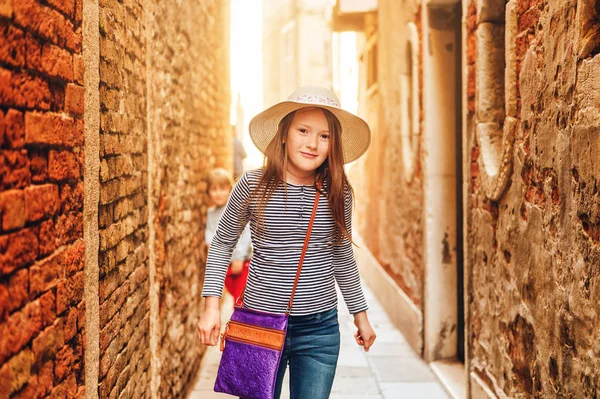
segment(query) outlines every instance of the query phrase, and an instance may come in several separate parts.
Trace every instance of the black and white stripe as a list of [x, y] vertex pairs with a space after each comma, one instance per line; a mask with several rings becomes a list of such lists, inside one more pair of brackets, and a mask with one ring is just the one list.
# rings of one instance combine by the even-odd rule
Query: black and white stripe
[[[248, 308], [279, 313], [285, 312], [290, 295], [316, 195], [316, 189], [312, 186], [306, 186], [287, 184], [287, 200], [283, 186], [278, 187], [265, 210], [264, 225], [259, 235], [257, 221], [251, 210], [253, 204], [248, 205], [250, 194], [257, 186], [263, 170], [247, 171], [235, 185], [223, 215], [220, 220], [208, 254], [203, 296], [221, 296], [228, 266], [242, 226], [250, 222], [253, 251], [244, 302]], [[336, 280], [351, 314], [366, 310], [367, 306], [362, 290], [351, 242], [345, 238], [341, 243], [334, 245], [335, 235], [335, 225], [328, 206], [327, 197], [322, 194], [293, 304], [292, 315], [307, 315], [329, 310], [337, 306]], [[345, 199], [345, 216], [347, 226], [351, 226], [352, 195], [348, 189]]]

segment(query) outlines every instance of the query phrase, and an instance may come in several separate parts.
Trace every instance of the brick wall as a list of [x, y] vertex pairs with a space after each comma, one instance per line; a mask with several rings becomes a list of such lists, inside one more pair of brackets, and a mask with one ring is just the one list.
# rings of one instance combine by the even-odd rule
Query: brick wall
[[[213, 166], [231, 167], [231, 139], [229, 123], [228, 21], [229, 3], [218, 0], [177, 6], [156, 1], [121, 0], [21, 0], [0, 2], [0, 398], [83, 397], [85, 386], [97, 388], [99, 398], [183, 397], [198, 372], [201, 354], [193, 331], [200, 312], [200, 289], [206, 251], [203, 241], [206, 205], [205, 173]], [[100, 38], [90, 33], [82, 34], [82, 14], [96, 13]], [[83, 236], [84, 222], [87, 235], [98, 230], [99, 253], [87, 254]], [[83, 217], [84, 198], [94, 198], [99, 192], [98, 211]], [[84, 97], [94, 90], [101, 103], [84, 111]], [[100, 85], [83, 81], [84, 73], [99, 71]], [[84, 366], [84, 356], [99, 351], [98, 357]], [[99, 122], [99, 129], [89, 132], [90, 121]], [[90, 305], [86, 311], [83, 300], [84, 294]], [[81, 47], [89, 49], [84, 59]]]
[[84, 286], [84, 253], [82, 207], [83, 197], [83, 74], [81, 52], [81, 1], [49, 1], [44, 4], [31, 0], [22, 0], [0, 4], [0, 327], [0, 398], [33, 398], [47, 396], [84, 396], [83, 359], [85, 308], [82, 298]]
[[[200, 295], [206, 249], [203, 235], [207, 202], [205, 176], [212, 164], [231, 168], [231, 138], [229, 124], [229, 74], [223, 66], [228, 65], [227, 24], [229, 9], [221, 0], [215, 0], [194, 4], [177, 5], [158, 1], [151, 4], [156, 39], [148, 44], [147, 51], [151, 58], [147, 73], [151, 108], [148, 115], [150, 121], [151, 137], [150, 142], [154, 155], [150, 162], [152, 215], [151, 228], [155, 231], [152, 248], [155, 261], [157, 300], [156, 308], [157, 350], [161, 365], [157, 371], [160, 382], [158, 389], [159, 397], [179, 397], [194, 379], [201, 359], [195, 332], [195, 327], [201, 311]], [[187, 33], [185, 39], [181, 38], [182, 30]], [[180, 20], [179, 27], [173, 22]]]
[[99, 397], [141, 397], [149, 394], [149, 367], [150, 363], [149, 338], [149, 294], [147, 176], [148, 169], [145, 37], [144, 12], [140, 1], [101, 0], [99, 4], [100, 38], [100, 150], [99, 257], [99, 345], [100, 355], [99, 378]]
[[[507, 114], [514, 108], [518, 122], [511, 154], [512, 171], [508, 185], [498, 201], [487, 198], [482, 187], [482, 174], [487, 172], [480, 167], [481, 147], [477, 145], [473, 130], [468, 131], [468, 149], [472, 159], [471, 178], [469, 182], [469, 259], [471, 274], [471, 371], [475, 373], [502, 397], [597, 397], [600, 391], [598, 331], [600, 327], [598, 301], [600, 283], [597, 267], [600, 263], [600, 222], [598, 182], [600, 167], [597, 161], [600, 148], [600, 119], [597, 111], [600, 106], [600, 66], [597, 0], [569, 1], [522, 0], [515, 2], [515, 26], [507, 26], [507, 46], [514, 44], [516, 50], [506, 56], [507, 65], [515, 65], [516, 87], [505, 85], [506, 99], [514, 97], [517, 104], [506, 104]], [[470, 2], [467, 28], [468, 98], [468, 120], [475, 118], [478, 84], [475, 80], [475, 69], [483, 54], [475, 50], [475, 35], [479, 28], [476, 2]]]

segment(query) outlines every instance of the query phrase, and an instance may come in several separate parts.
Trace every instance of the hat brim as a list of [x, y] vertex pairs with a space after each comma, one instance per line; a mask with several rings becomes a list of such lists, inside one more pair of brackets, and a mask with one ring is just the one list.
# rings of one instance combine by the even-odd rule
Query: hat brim
[[292, 101], [287, 100], [274, 105], [262, 112], [258, 114], [250, 121], [249, 126], [250, 137], [257, 148], [264, 154], [268, 146], [275, 136], [277, 132], [280, 121], [288, 114], [299, 109], [315, 107], [326, 109], [337, 117], [342, 128], [341, 138], [344, 163], [349, 163], [357, 159], [367, 151], [371, 141], [371, 133], [368, 124], [361, 118], [349, 112], [337, 107], [325, 105]]

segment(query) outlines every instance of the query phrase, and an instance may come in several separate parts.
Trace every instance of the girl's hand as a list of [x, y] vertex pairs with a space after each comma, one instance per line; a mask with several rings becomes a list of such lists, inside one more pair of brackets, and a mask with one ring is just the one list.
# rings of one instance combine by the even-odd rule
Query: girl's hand
[[[221, 318], [219, 308], [219, 298], [215, 297], [207, 297], [205, 310], [200, 319], [197, 325], [197, 335], [200, 343], [205, 345], [214, 346], [218, 343], [221, 323]], [[214, 305], [216, 302], [216, 308]]]
[[367, 317], [366, 311], [358, 313], [354, 315], [354, 323], [358, 330], [354, 335], [356, 341], [359, 345], [364, 347], [365, 352], [368, 352], [370, 348], [376, 339], [376, 335]]
[[237, 275], [241, 273], [243, 269], [243, 264], [245, 263], [241, 260], [235, 260], [231, 262], [231, 266], [230, 266], [232, 274], [235, 275]]

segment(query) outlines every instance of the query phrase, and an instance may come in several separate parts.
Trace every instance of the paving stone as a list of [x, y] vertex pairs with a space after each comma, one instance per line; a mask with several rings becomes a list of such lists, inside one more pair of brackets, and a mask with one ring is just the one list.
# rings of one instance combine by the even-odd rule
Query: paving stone
[[[370, 306], [369, 317], [379, 337], [368, 353], [356, 344], [353, 335], [356, 329], [353, 323], [353, 318], [348, 312], [340, 296], [339, 317], [341, 337], [341, 346], [336, 375], [330, 399], [385, 399], [404, 398], [417, 399], [421, 398], [434, 399], [449, 398], [446, 394], [429, 367], [413, 350], [387, 317], [369, 289], [363, 285]], [[201, 372], [189, 399], [217, 399], [231, 396], [214, 393], [213, 387], [220, 357], [220, 353], [218, 347], [209, 347], [203, 359]], [[289, 373], [286, 373], [283, 384], [281, 399], [289, 399]], [[224, 323], [231, 316], [226, 312], [222, 312]]]
[[381, 382], [437, 382], [437, 379], [427, 364], [419, 358], [397, 357], [372, 357], [369, 361], [378, 381]]
[[370, 376], [371, 377], [337, 377], [335, 378], [332, 390], [332, 394], [351, 394], [355, 395], [372, 394], [379, 394], [380, 392], [376, 381], [374, 377]]
[[408, 398], [413, 399], [449, 399], [449, 397], [442, 387], [437, 383], [381, 383], [380, 386], [384, 399], [404, 399]]

